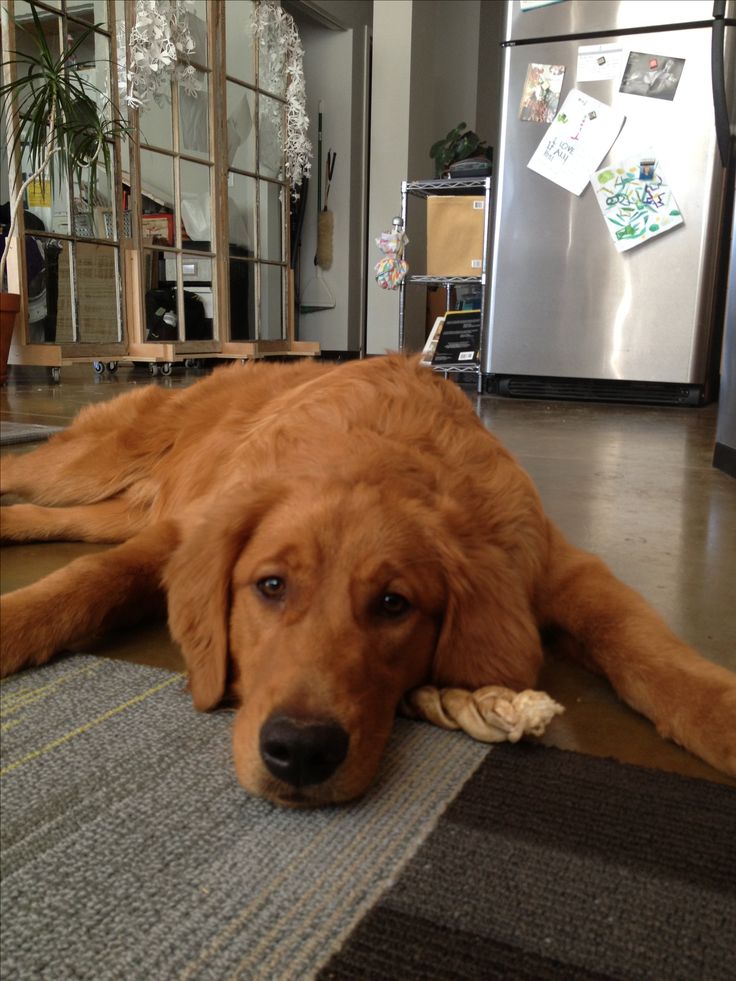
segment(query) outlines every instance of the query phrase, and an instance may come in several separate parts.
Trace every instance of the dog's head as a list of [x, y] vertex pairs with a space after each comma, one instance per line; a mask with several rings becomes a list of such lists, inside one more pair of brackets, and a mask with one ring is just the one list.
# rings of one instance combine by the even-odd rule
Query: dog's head
[[[528, 664], [517, 654], [535, 632], [513, 606], [527, 603], [497, 554], [483, 566], [451, 532], [457, 501], [439, 508], [435, 491], [400, 472], [388, 482], [379, 478], [355, 482], [344, 477], [321, 482], [272, 479], [244, 492], [232, 492], [187, 533], [166, 572], [170, 626], [187, 662], [193, 699], [198, 709], [214, 708], [230, 686], [239, 704], [233, 730], [234, 758], [239, 781], [251, 792], [291, 806], [345, 801], [362, 793], [375, 775], [402, 694], [425, 682], [470, 685], [527, 682]], [[493, 679], [487, 676], [491, 632], [499, 641]]]

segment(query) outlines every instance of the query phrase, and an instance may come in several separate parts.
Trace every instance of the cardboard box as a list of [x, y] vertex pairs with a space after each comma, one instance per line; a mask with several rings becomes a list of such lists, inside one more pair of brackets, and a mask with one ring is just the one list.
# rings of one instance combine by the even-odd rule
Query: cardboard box
[[466, 195], [444, 195], [427, 197], [427, 276], [480, 276], [482, 272], [484, 231], [485, 225], [485, 198]]

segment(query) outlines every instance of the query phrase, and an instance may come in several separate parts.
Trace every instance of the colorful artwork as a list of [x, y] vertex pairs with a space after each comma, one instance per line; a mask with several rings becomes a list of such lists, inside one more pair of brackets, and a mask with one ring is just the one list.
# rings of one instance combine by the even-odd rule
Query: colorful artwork
[[565, 71], [565, 65], [547, 65], [530, 63], [528, 67], [520, 104], [519, 113], [520, 120], [541, 123], [549, 123], [553, 120], [558, 108], [561, 89]]
[[592, 176], [591, 182], [605, 221], [618, 252], [627, 251], [683, 223], [683, 217], [678, 207], [671, 189], [667, 183], [656, 161], [649, 158], [642, 160], [633, 160], [616, 167], [606, 167]]

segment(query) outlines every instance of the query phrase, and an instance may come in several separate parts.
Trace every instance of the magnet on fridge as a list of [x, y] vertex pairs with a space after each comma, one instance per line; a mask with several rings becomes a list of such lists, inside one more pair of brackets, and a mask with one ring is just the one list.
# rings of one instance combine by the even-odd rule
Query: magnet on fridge
[[606, 59], [605, 57], [601, 55], [597, 60], [597, 65], [602, 66], [606, 64]]
[[653, 180], [655, 176], [655, 172], [656, 160], [652, 158], [641, 159], [639, 165], [639, 180], [648, 182]]

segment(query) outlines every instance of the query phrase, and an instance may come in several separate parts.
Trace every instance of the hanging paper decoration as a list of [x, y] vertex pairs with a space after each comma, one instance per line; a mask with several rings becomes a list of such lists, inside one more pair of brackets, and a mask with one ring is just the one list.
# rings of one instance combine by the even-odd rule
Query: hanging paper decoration
[[259, 0], [254, 9], [253, 33], [259, 44], [259, 88], [276, 92], [281, 90], [286, 78], [286, 125], [278, 102], [271, 100], [272, 125], [277, 133], [284, 156], [284, 177], [292, 187], [301, 184], [303, 177], [309, 177], [311, 169], [312, 145], [307, 135], [309, 122], [306, 112], [306, 94], [303, 67], [303, 47], [293, 18], [282, 9], [278, 0]]
[[130, 61], [128, 66], [126, 102], [133, 108], [147, 109], [153, 102], [161, 106], [168, 97], [172, 80], [177, 79], [187, 94], [195, 98], [202, 87], [195, 69], [188, 60], [195, 50], [195, 43], [190, 30], [189, 15], [195, 13], [195, 3], [191, 0], [136, 0], [136, 19], [129, 38]]
[[381, 288], [389, 290], [396, 290], [403, 281], [408, 270], [408, 264], [404, 258], [405, 247], [409, 240], [403, 229], [403, 221], [397, 217], [393, 219], [391, 231], [382, 233], [375, 241], [377, 246], [386, 255], [376, 263], [374, 269], [376, 281]]

